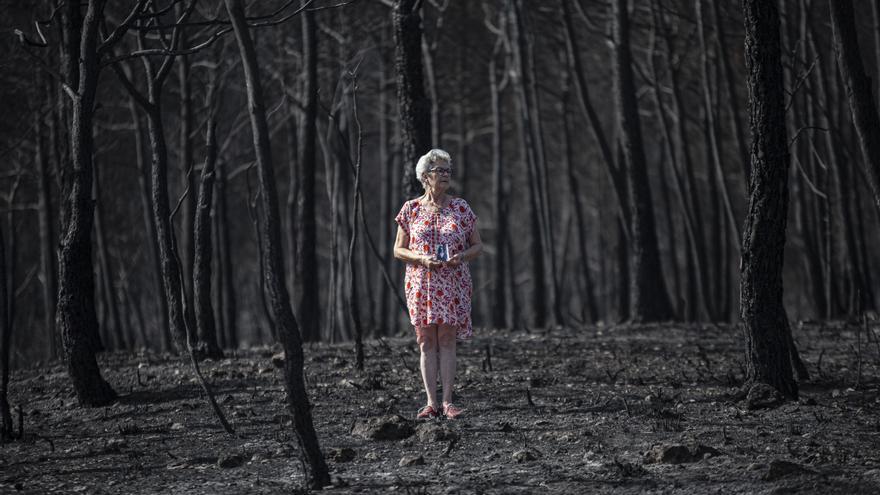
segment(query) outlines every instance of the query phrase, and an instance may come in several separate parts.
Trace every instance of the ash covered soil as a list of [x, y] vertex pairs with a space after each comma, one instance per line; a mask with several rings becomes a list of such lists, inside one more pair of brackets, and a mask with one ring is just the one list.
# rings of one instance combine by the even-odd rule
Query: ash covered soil
[[[736, 327], [695, 325], [593, 327], [535, 332], [478, 331], [474, 342], [459, 347], [456, 402], [468, 410], [459, 420], [413, 421], [415, 412], [423, 403], [415, 341], [409, 337], [367, 341], [367, 371], [353, 371], [353, 346], [321, 344], [306, 347], [306, 369], [316, 425], [334, 483], [327, 493], [644, 493], [879, 493], [880, 485], [880, 342], [857, 326], [827, 323], [798, 325], [793, 332], [812, 377], [801, 385], [801, 400], [757, 410], [736, 394], [743, 376], [742, 336]], [[280, 370], [272, 363], [273, 348], [243, 350], [225, 360], [204, 362], [204, 369], [237, 433], [233, 437], [221, 430], [184, 359], [155, 354], [101, 356], [102, 370], [121, 398], [109, 407], [81, 409], [73, 398], [64, 369], [59, 363], [15, 372], [9, 402], [22, 407], [23, 439], [0, 447], [0, 493], [275, 493], [296, 491], [303, 483], [303, 470], [286, 406]], [[752, 406], [772, 405], [773, 397], [752, 397]]]

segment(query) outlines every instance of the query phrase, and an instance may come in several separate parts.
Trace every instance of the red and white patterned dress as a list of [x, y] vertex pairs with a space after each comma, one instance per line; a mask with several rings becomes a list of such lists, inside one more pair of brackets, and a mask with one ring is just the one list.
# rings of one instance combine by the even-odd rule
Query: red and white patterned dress
[[[431, 270], [421, 265], [406, 264], [405, 286], [406, 298], [411, 322], [414, 327], [442, 324], [457, 327], [457, 340], [464, 341], [472, 338], [471, 310], [472, 282], [467, 262], [456, 266], [446, 266]], [[450, 257], [470, 247], [469, 239], [475, 227], [477, 218], [466, 201], [460, 198], [454, 198], [444, 207], [439, 210], [431, 206], [420, 205], [418, 200], [407, 201], [395, 219], [409, 238], [409, 249], [420, 254], [430, 255], [437, 252], [437, 245], [447, 244]]]

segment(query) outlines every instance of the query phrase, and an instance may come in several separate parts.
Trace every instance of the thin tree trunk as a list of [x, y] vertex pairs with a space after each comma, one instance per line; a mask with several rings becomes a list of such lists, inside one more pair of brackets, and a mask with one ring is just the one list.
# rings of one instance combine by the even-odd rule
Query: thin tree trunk
[[[724, 24], [720, 10], [722, 5], [716, 0], [710, 0], [709, 7], [712, 11], [712, 19], [713, 27], [716, 33], [718, 46], [718, 55], [721, 62], [721, 66], [725, 88], [728, 96], [727, 104], [737, 148], [742, 165], [746, 185], [749, 183], [751, 175], [749, 156], [746, 141], [745, 132], [739, 116], [742, 108], [736, 88], [733, 69], [731, 65], [731, 57], [728, 52], [725, 37]], [[738, 224], [733, 227], [738, 230]]]
[[36, 111], [35, 124], [36, 148], [36, 161], [38, 177], [38, 212], [40, 239], [40, 258], [45, 334], [47, 349], [47, 358], [54, 359], [57, 355], [57, 346], [55, 326], [55, 298], [57, 294], [57, 274], [55, 266], [56, 255], [55, 250], [56, 241], [53, 227], [54, 223], [49, 167], [47, 162], [48, 154], [43, 136], [44, 122]]
[[205, 160], [201, 175], [201, 182], [195, 212], [193, 240], [194, 258], [192, 284], [197, 340], [195, 351], [198, 355], [218, 360], [223, 357], [223, 353], [217, 342], [217, 334], [211, 295], [211, 263], [212, 259], [211, 218], [211, 209], [213, 202], [214, 175], [217, 158], [217, 146], [215, 133], [216, 125], [212, 105], [214, 86], [214, 80], [209, 85], [207, 100], [208, 114], [206, 137]]
[[780, 49], [780, 24], [776, 3], [759, 0], [743, 0], [746, 54], [750, 100], [750, 126], [752, 134], [750, 197], [743, 240], [741, 268], [741, 316], [746, 344], [747, 383], [768, 383], [786, 397], [797, 398], [798, 388], [792, 374], [790, 355], [797, 350], [790, 348], [790, 329], [784, 308], [782, 275], [786, 220], [788, 205], [788, 179], [789, 155], [785, 119], [783, 77]]
[[6, 253], [6, 242], [3, 235], [3, 225], [0, 221], [0, 444], [13, 439], [13, 423], [8, 398], [8, 389], [10, 372], [11, 344], [12, 323], [10, 318], [9, 289], [6, 270], [7, 266]]
[[215, 213], [216, 217], [218, 245], [218, 273], [222, 275], [220, 281], [220, 287], [219, 291], [223, 316], [224, 331], [227, 348], [237, 349], [239, 344], [237, 321], [237, 295], [231, 242], [229, 233], [230, 223], [228, 212], [228, 204], [227, 183], [225, 175], [224, 164], [221, 163], [217, 165], [215, 182], [217, 209]]
[[[501, 83], [497, 80], [496, 57], [498, 53], [493, 53], [489, 66], [489, 79], [491, 95], [492, 123], [493, 127], [492, 144], [493, 205], [495, 220], [495, 237], [496, 255], [494, 259], [494, 276], [495, 280], [493, 298], [493, 326], [497, 328], [504, 328], [508, 326], [507, 313], [507, 298], [505, 293], [508, 283], [516, 283], [512, 280], [508, 281], [504, 262], [507, 249], [508, 237], [507, 210], [504, 198], [503, 139], [502, 90]], [[501, 44], [496, 44], [496, 52]]]
[[353, 209], [351, 219], [351, 227], [352, 231], [348, 254], [349, 283], [348, 288], [348, 304], [350, 316], [354, 328], [356, 363], [356, 370], [364, 370], [363, 325], [357, 291], [357, 279], [358, 275], [354, 261], [355, 250], [357, 243], [359, 229], [358, 222], [359, 209], [361, 202], [361, 192], [360, 188], [361, 170], [362, 135], [358, 114], [357, 101], [357, 74], [351, 81], [352, 87], [352, 102], [353, 116], [357, 129], [357, 138], [355, 166]]
[[280, 250], [281, 241], [278, 200], [275, 185], [270, 141], [256, 51], [247, 24], [242, 0], [224, 0], [236, 35], [245, 76], [256, 159], [262, 192], [260, 196], [264, 223], [262, 248], [264, 252], [264, 276], [274, 318], [285, 353], [285, 382], [296, 434], [308, 465], [307, 480], [311, 488], [318, 489], [329, 484], [330, 478], [312, 421], [311, 406], [308, 399], [303, 373], [303, 356], [302, 343], [296, 319], [291, 311], [290, 302], [282, 275], [284, 271], [282, 254]]
[[631, 278], [629, 287], [630, 293], [630, 320], [636, 323], [670, 320], [674, 316], [662, 272], [644, 149], [642, 139], [629, 41], [629, 22], [627, 0], [614, 0], [613, 5], [613, 23], [615, 54], [613, 66], [615, 93], [620, 130], [620, 140], [628, 181], [631, 216], [630, 236]]
[[166, 351], [171, 349], [173, 345], [173, 339], [170, 332], [168, 313], [167, 300], [164, 296], [162, 283], [160, 274], [161, 270], [158, 240], [154, 221], [151, 213], [153, 209], [147, 168], [145, 160], [142, 123], [134, 98], [130, 96], [128, 105], [133, 124], [135, 144], [135, 151], [138, 173], [139, 193], [142, 203], [148, 255], [151, 269], [147, 270], [154, 289], [155, 300], [157, 301], [159, 312], [155, 317], [160, 328], [161, 349]]
[[[80, 27], [73, 19], [67, 19], [66, 36], [77, 45], [68, 75], [67, 84], [73, 89], [72, 102], [70, 183], [69, 194], [62, 203], [62, 215], [67, 221], [60, 241], [57, 325], [61, 333], [68, 370], [75, 393], [80, 403], [85, 406], [100, 406], [111, 402], [117, 395], [101, 375], [89, 335], [97, 334], [97, 318], [95, 312], [94, 274], [91, 251], [91, 236], [94, 208], [91, 198], [93, 141], [92, 124], [99, 69], [97, 50], [98, 28], [103, 12], [104, 0], [90, 0]], [[79, 11], [79, 0], [69, 0], [68, 6], [71, 11]], [[79, 65], [76, 70], [71, 69], [73, 64]]]
[[422, 63], [422, 33], [420, 8], [421, 0], [396, 0], [392, 10], [392, 20], [394, 25], [398, 102], [402, 134], [403, 165], [404, 169], [403, 193], [405, 197], [415, 197], [423, 190], [415, 173], [415, 166], [419, 157], [431, 148], [431, 103], [425, 94]]
[[858, 136], [863, 159], [864, 173], [873, 194], [875, 206], [880, 213], [880, 120], [872, 92], [870, 79], [865, 72], [859, 47], [852, 0], [839, 0], [829, 2], [833, 32], [837, 51], [840, 73], [845, 83], [852, 116], [852, 120]]
[[[193, 128], [193, 103], [191, 93], [190, 74], [190, 63], [188, 55], [182, 55], [175, 61], [178, 70], [179, 104], [179, 133], [178, 166], [181, 176], [181, 190], [189, 191], [183, 201], [180, 213], [180, 239], [181, 275], [183, 282], [183, 297], [189, 300], [194, 300], [192, 287], [194, 264], [194, 217], [196, 213], [196, 186], [193, 171], [194, 157], [191, 132]], [[182, 29], [179, 33], [179, 46], [187, 46], [187, 29]], [[184, 6], [182, 2], [175, 7], [177, 18], [183, 14]]]
[[106, 325], [105, 332], [112, 337], [115, 349], [130, 349], [130, 342], [126, 336], [127, 326], [123, 326], [116, 299], [113, 281], [114, 272], [110, 258], [104, 226], [104, 207], [101, 197], [101, 183], [100, 179], [101, 173], [100, 168], [95, 167], [93, 177], [93, 192], [95, 199], [94, 224], [96, 244], [96, 254], [101, 280], [102, 294], [106, 310], [108, 311], [111, 325]]
[[574, 220], [577, 233], [577, 253], [579, 260], [579, 265], [584, 283], [584, 292], [582, 296], [588, 316], [583, 319], [592, 323], [598, 320], [599, 314], [598, 305], [594, 291], [594, 284], [591, 272], [586, 223], [582, 194], [582, 186], [579, 181], [573, 164], [575, 160], [571, 132], [573, 125], [570, 113], [566, 110], [571, 103], [570, 80], [571, 75], [567, 74], [564, 78], [564, 91], [560, 110], [564, 118], [563, 127], [563, 134], [564, 162], [571, 196], [574, 203]]
[[314, 12], [302, 12], [303, 48], [305, 82], [303, 90], [304, 96], [304, 114], [300, 140], [301, 148], [300, 166], [301, 176], [299, 187], [297, 262], [296, 269], [298, 284], [301, 288], [297, 308], [302, 331], [303, 339], [307, 341], [317, 341], [320, 337], [320, 325], [319, 300], [320, 288], [316, 250], [317, 240], [316, 196], [315, 191], [317, 163], [316, 147], [318, 86], [318, 42]]

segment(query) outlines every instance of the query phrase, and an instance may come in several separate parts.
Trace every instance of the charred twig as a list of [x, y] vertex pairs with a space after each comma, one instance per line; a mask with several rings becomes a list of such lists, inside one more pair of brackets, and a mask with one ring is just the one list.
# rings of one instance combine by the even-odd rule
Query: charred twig
[[493, 371], [491, 359], [491, 348], [489, 344], [487, 343], [485, 347], [485, 353], [486, 355], [485, 360], [488, 371]]
[[142, 381], [140, 373], [139, 368], [135, 367], [136, 372], [137, 382], [139, 386], [144, 387], [145, 387], [148, 385]]
[[454, 448], [457, 443], [458, 439], [457, 437], [453, 437], [444, 450], [441, 455], [441, 457], [448, 457], [448, 456]]

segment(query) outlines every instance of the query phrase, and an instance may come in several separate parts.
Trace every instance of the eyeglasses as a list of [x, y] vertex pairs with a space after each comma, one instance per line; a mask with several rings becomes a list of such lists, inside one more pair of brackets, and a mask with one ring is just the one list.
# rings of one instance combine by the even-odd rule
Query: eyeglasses
[[453, 173], [453, 168], [451, 167], [434, 167], [428, 170], [429, 173], [434, 173], [438, 175], [445, 175], [449, 176]]

